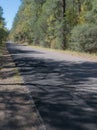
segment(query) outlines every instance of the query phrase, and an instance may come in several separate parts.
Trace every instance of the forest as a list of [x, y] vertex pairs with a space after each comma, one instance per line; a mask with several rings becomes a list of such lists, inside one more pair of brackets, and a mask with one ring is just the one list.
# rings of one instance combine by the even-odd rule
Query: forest
[[76, 51], [84, 52], [88, 52], [92, 53], [97, 52], [97, 0], [21, 0], [21, 5], [14, 19], [13, 26], [10, 33], [10, 39], [14, 40], [16, 42], [20, 43], [24, 43], [26, 42], [33, 45], [43, 46], [43, 47], [59, 49], [64, 49], [62, 50], [68, 49]]
[[8, 31], [6, 27], [5, 26], [5, 21], [3, 17], [3, 10], [1, 6], [0, 9], [0, 48], [1, 46], [2, 45], [5, 40], [6, 42], [6, 39], [8, 35]]

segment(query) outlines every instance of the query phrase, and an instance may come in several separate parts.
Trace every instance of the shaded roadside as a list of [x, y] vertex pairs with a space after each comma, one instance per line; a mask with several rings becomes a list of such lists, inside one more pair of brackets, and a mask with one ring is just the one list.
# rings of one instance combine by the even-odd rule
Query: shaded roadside
[[6, 49], [5, 47], [4, 50], [3, 55], [0, 56], [0, 130], [44, 130], [46, 129], [40, 116], [38, 112], [30, 95], [29, 96], [29, 91], [25, 85], [17, 70], [17, 69], [14, 64], [10, 55]]

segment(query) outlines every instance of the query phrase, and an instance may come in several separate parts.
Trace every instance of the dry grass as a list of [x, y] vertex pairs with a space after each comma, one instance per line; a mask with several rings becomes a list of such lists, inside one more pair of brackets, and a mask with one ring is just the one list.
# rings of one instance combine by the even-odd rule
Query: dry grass
[[6, 49], [6, 44], [4, 43], [1, 44], [0, 42], [0, 56], [3, 56], [8, 54], [7, 50]]
[[5, 79], [7, 82], [7, 78], [9, 80], [11, 80], [11, 79], [17, 82], [23, 81], [22, 80], [18, 70], [15, 66], [14, 62], [13, 62], [11, 57], [6, 48], [5, 44], [3, 44], [0, 48], [1, 48], [1, 49], [0, 53], [1, 51], [0, 59], [0, 79], [4, 79], [3, 80]]

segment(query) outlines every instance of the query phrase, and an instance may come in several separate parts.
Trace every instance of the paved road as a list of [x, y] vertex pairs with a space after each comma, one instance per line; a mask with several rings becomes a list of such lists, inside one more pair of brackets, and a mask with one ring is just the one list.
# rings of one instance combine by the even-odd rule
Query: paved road
[[97, 130], [97, 63], [95, 62], [91, 62], [88, 60], [83, 58], [83, 59], [65, 54], [60, 53], [41, 49], [35, 49], [30, 47], [19, 45], [19, 46], [12, 44], [8, 43], [7, 46], [13, 57], [16, 64], [19, 68], [21, 75], [24, 79], [25, 83], [28, 87], [41, 116], [46, 126], [47, 130]]

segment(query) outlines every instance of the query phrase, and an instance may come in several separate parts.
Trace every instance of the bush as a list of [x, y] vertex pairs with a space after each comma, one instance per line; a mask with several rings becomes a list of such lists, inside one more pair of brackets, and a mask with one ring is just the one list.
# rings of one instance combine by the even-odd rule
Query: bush
[[62, 40], [58, 38], [54, 38], [51, 42], [51, 46], [50, 47], [54, 49], [62, 49]]
[[82, 51], [87, 52], [97, 52], [97, 25], [87, 24], [83, 24], [85, 25], [79, 25], [74, 28], [71, 32], [71, 36], [69, 44], [69, 48], [76, 51], [80, 51], [84, 52]]

